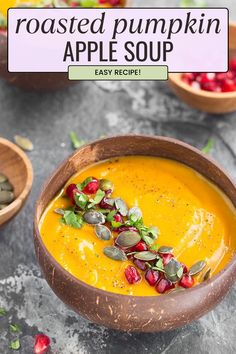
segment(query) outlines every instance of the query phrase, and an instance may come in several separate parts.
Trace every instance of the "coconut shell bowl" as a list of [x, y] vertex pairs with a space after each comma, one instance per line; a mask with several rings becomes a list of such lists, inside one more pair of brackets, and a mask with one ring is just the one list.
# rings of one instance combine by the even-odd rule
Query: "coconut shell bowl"
[[14, 144], [7, 140], [0, 138], [0, 175], [5, 176], [8, 182], [13, 187], [11, 187], [13, 195], [14, 195], [13, 200], [9, 205], [0, 210], [0, 227], [4, 224], [11, 220], [21, 209], [24, 205], [30, 192], [32, 186], [33, 178], [33, 173], [32, 166], [30, 161], [24, 152]]
[[196, 170], [220, 188], [236, 207], [236, 187], [224, 170], [207, 156], [195, 148], [180, 141], [169, 138], [132, 135], [101, 139], [91, 143], [79, 149], [56, 169], [52, 176], [47, 180], [38, 199], [36, 206], [34, 224], [34, 238], [36, 255], [44, 275], [49, 285], [60, 299], [75, 311], [91, 321], [107, 327], [123, 331], [155, 332], [171, 330], [189, 323], [197, 319], [215, 307], [224, 297], [232, 286], [236, 278], [236, 257], [219, 273], [203, 283], [183, 292], [175, 292], [159, 296], [138, 296], [122, 295], [109, 292], [90, 286], [76, 278], [59, 265], [46, 248], [41, 238], [38, 225], [41, 217], [48, 204], [67, 182], [73, 174], [96, 162], [119, 156], [138, 155], [162, 157], [178, 161]]
[[[236, 111], [236, 90], [229, 92], [213, 92], [200, 89], [196, 88], [193, 88], [190, 84], [183, 81], [181, 73], [174, 73], [169, 75], [169, 82], [170, 86], [175, 94], [182, 100], [190, 106], [205, 112], [217, 114], [227, 113], [231, 112]], [[236, 56], [236, 24], [231, 22], [229, 32], [229, 48], [230, 52], [229, 54], [230, 58]], [[235, 86], [236, 89], [236, 83]]]

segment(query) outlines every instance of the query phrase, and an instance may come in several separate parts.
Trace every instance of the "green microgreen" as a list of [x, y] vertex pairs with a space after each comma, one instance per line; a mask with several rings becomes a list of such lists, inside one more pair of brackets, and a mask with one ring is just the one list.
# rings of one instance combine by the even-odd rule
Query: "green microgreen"
[[76, 205], [82, 209], [83, 210], [85, 210], [88, 202], [89, 200], [88, 196], [84, 194], [82, 194], [77, 193], [74, 197]]
[[61, 222], [69, 226], [79, 229], [81, 228], [83, 224], [83, 220], [82, 215], [78, 214], [77, 215], [74, 211], [66, 210], [65, 211], [63, 218], [62, 216]]
[[88, 177], [81, 183], [77, 184], [77, 188], [81, 191], [86, 187], [88, 183], [90, 183], [93, 179], [92, 177]]
[[21, 331], [21, 327], [17, 324], [10, 324], [10, 327], [9, 325], [11, 332], [17, 333]]
[[204, 153], [209, 154], [213, 149], [215, 144], [215, 140], [213, 138], [209, 138], [207, 144], [203, 147], [201, 151]]
[[7, 311], [3, 308], [0, 307], [0, 317], [5, 316], [7, 313]]
[[111, 210], [113, 211], [110, 211], [106, 218], [107, 221], [110, 222], [114, 221], [114, 215], [118, 212], [115, 210]]
[[94, 206], [99, 204], [104, 197], [105, 196], [105, 192], [100, 189], [97, 190], [99, 191], [97, 191], [95, 196], [94, 199], [90, 199], [89, 202], [90, 200], [90, 205], [89, 203], [88, 208], [93, 208]]
[[183, 7], [206, 7], [206, 1], [204, 0], [180, 0], [180, 6]]
[[21, 346], [20, 341], [21, 340], [17, 339], [13, 341], [12, 341], [9, 346], [9, 349], [15, 350], [19, 350]]
[[70, 139], [73, 147], [74, 149], [78, 149], [79, 148], [85, 144], [85, 141], [81, 139], [78, 138], [75, 132], [71, 131], [69, 134]]

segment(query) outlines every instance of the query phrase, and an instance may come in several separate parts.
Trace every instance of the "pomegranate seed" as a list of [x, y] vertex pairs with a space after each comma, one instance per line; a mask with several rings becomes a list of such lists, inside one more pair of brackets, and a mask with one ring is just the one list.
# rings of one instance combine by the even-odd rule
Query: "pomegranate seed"
[[182, 278], [179, 282], [179, 284], [181, 287], [188, 288], [192, 287], [194, 283], [194, 281], [193, 277], [188, 274], [184, 274]]
[[170, 259], [174, 258], [173, 257], [173, 255], [169, 253], [170, 254], [160, 254], [160, 255], [162, 258], [164, 266], [165, 266], [169, 263]]
[[135, 227], [129, 226], [121, 226], [117, 228], [112, 229], [114, 230], [113, 231], [117, 232], [121, 233], [119, 232], [128, 231], [137, 231], [139, 230]]
[[157, 271], [151, 270], [153, 269], [148, 269], [145, 274], [145, 278], [149, 284], [149, 285], [154, 286], [157, 282], [159, 279], [159, 272]]
[[182, 79], [184, 82], [189, 84], [193, 82], [195, 79], [195, 75], [192, 73], [185, 73], [184, 75], [183, 73]]
[[114, 220], [117, 222], [119, 222], [123, 224], [124, 221], [122, 217], [119, 213], [118, 213], [114, 215]]
[[213, 82], [214, 82], [216, 75], [217, 74], [211, 73], [203, 73], [199, 75], [197, 79], [197, 80], [200, 84], [201, 86], [208, 83]]
[[236, 72], [236, 58], [234, 58], [230, 60], [229, 65], [230, 70], [231, 70], [235, 72]]
[[141, 241], [135, 245], [132, 249], [134, 251], [140, 252], [145, 251], [149, 250], [148, 249], [147, 244], [143, 241]]
[[228, 79], [224, 81], [222, 85], [222, 92], [229, 92], [236, 91], [236, 83], [232, 80]]
[[186, 265], [182, 263], [183, 272], [184, 274], [188, 273], [188, 269]]
[[157, 284], [155, 288], [157, 291], [157, 292], [161, 294], [166, 292], [167, 291], [172, 289], [175, 288], [175, 285], [168, 280], [164, 278], [160, 280]]
[[104, 197], [99, 204], [100, 208], [105, 209], [107, 209], [112, 210], [113, 208], [113, 206], [107, 203], [107, 201], [108, 199]]
[[213, 81], [211, 82], [205, 83], [201, 85], [201, 88], [206, 91], [215, 92], [220, 92], [222, 91], [221, 88], [217, 82]]
[[34, 353], [37, 354], [45, 354], [48, 349], [50, 345], [50, 338], [47, 336], [43, 334], [40, 334], [35, 336]]
[[99, 188], [99, 183], [98, 179], [97, 179], [94, 177], [92, 177], [92, 181], [91, 181], [84, 187], [83, 192], [86, 194], [95, 194]]
[[118, 6], [120, 4], [120, 0], [109, 0], [110, 5], [113, 6]]
[[141, 279], [141, 277], [139, 273], [136, 268], [132, 266], [128, 266], [125, 270], [125, 274], [126, 278], [129, 283], [130, 284], [134, 284], [140, 281]]
[[108, 1], [106, 0], [99, 0], [100, 5], [101, 4], [104, 4]]
[[78, 189], [76, 185], [74, 184], [70, 184], [66, 189], [66, 194], [71, 201], [72, 202], [74, 203], [74, 194], [79, 191], [78, 190]]
[[134, 262], [135, 265], [141, 270], [145, 271], [147, 269], [147, 265], [146, 265], [145, 261], [140, 261], [142, 260], [135, 259]]

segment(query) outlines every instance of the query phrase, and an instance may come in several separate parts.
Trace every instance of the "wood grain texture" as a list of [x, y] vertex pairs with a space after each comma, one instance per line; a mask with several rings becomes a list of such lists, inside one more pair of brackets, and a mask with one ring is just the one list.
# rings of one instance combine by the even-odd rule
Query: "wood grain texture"
[[36, 256], [48, 283], [59, 298], [73, 309], [88, 319], [101, 325], [120, 330], [127, 331], [154, 332], [170, 330], [184, 325], [198, 318], [216, 306], [224, 297], [236, 279], [236, 258], [222, 271], [208, 281], [184, 292], [150, 297], [138, 297], [111, 293], [88, 285], [77, 279], [62, 268], [47, 250], [40, 236], [38, 225], [41, 216], [48, 204], [73, 174], [77, 172], [84, 167], [99, 161], [118, 156], [137, 155], [145, 155], [163, 157], [179, 161], [191, 167], [202, 174], [218, 186], [231, 200], [236, 207], [236, 188], [234, 184], [222, 169], [206, 155], [191, 146], [174, 139], [168, 138], [137, 135], [125, 135], [96, 141], [85, 146], [78, 150], [61, 165], [45, 184], [37, 202], [35, 214], [34, 231]]
[[0, 212], [0, 226], [4, 224], [14, 217], [19, 211], [23, 206], [28, 196], [32, 186], [33, 178], [33, 172], [31, 163], [25, 153], [19, 148], [14, 144], [7, 140], [0, 138], [0, 172], [7, 176], [14, 188], [15, 200], [9, 205]]
[[[169, 82], [170, 86], [176, 95], [190, 106], [205, 112], [218, 114], [231, 112], [236, 111], [236, 92], [222, 93], [217, 93], [194, 89], [189, 85], [183, 82], [181, 78], [182, 74], [169, 74]], [[230, 26], [229, 47], [232, 52], [235, 56], [236, 44], [236, 24], [231, 22]]]

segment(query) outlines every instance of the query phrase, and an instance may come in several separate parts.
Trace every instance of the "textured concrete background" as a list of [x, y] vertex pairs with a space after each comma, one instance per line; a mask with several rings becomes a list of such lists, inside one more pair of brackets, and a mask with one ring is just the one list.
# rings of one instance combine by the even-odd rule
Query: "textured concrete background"
[[[236, 352], [236, 286], [216, 309], [198, 321], [184, 328], [164, 334], [134, 334], [120, 333], [97, 326], [85, 320], [68, 309], [52, 292], [41, 275], [35, 260], [33, 241], [32, 224], [35, 201], [44, 180], [58, 164], [72, 152], [68, 134], [70, 130], [76, 131], [80, 137], [89, 141], [104, 135], [124, 133], [144, 133], [177, 137], [198, 147], [202, 147], [211, 135], [217, 141], [212, 155], [236, 178], [236, 141], [235, 137], [236, 127], [236, 113], [220, 116], [209, 115], [193, 110], [182, 103], [171, 93], [166, 83], [156, 82], [133, 82], [115, 83], [83, 82], [65, 91], [46, 94], [27, 93], [10, 86], [0, 81], [0, 135], [11, 140], [15, 134], [27, 135], [34, 142], [35, 148], [29, 155], [34, 167], [35, 179], [32, 193], [24, 209], [13, 221], [0, 231], [0, 307], [7, 308], [8, 316], [0, 318], [0, 354], [7, 354], [11, 352], [8, 348], [9, 341], [15, 337], [8, 332], [8, 322], [19, 323], [22, 328], [21, 339], [22, 347], [19, 352], [23, 354], [32, 354], [33, 336], [39, 332], [46, 332], [53, 340], [52, 353], [69, 354], [117, 353], [122, 352], [141, 354], [145, 353], [152, 354], [166, 353], [170, 354], [199, 353], [230, 354]], [[136, 4], [141, 5], [171, 6], [177, 5], [178, 1], [163, 0], [157, 1], [145, 0], [136, 0]], [[216, 6], [221, 5], [231, 7], [231, 15], [235, 6], [235, 1], [212, 1], [207, 4]]]

